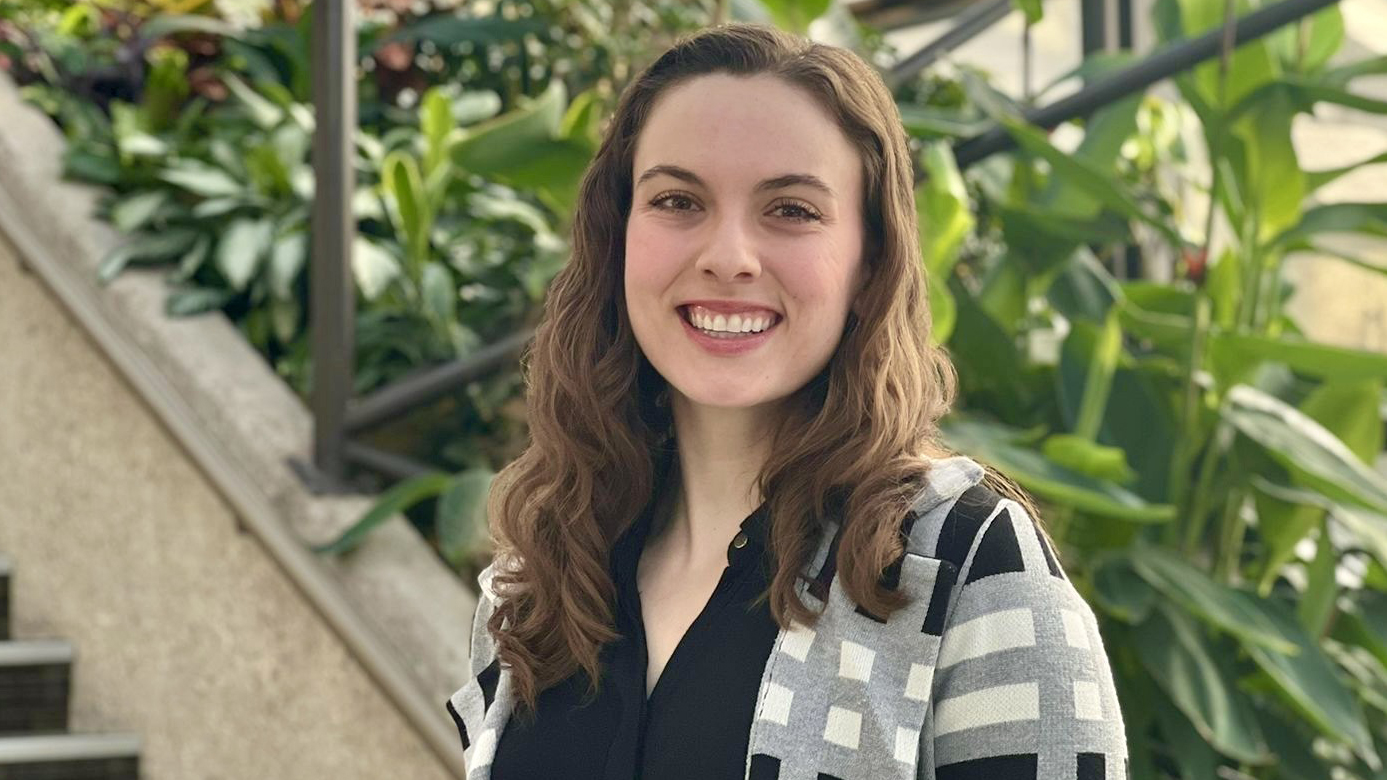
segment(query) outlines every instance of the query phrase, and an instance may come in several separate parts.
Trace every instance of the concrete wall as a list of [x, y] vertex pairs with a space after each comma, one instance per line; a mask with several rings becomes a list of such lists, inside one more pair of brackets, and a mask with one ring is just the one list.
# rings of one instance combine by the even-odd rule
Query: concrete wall
[[143, 737], [142, 773], [147, 780], [401, 777], [442, 780], [452, 776], [252, 535], [239, 530], [234, 513], [39, 280], [22, 271], [11, 247], [0, 240], [0, 549], [15, 560], [12, 634], [17, 638], [66, 638], [76, 646], [70, 730], [136, 732]]

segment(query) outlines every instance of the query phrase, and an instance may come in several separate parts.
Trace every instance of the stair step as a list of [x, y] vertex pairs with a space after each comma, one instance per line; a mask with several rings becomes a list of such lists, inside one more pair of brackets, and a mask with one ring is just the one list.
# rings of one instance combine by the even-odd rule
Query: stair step
[[0, 736], [0, 780], [138, 780], [140, 743], [139, 736], [124, 734], [58, 734], [47, 735]]
[[0, 641], [10, 639], [10, 629], [9, 622], [10, 608], [9, 604], [10, 598], [10, 583], [12, 567], [12, 560], [0, 552]]
[[[19, 732], [60, 732], [66, 730], [71, 680], [73, 646], [64, 640], [0, 640], [0, 735]], [[5, 774], [0, 770], [0, 780], [6, 780]]]

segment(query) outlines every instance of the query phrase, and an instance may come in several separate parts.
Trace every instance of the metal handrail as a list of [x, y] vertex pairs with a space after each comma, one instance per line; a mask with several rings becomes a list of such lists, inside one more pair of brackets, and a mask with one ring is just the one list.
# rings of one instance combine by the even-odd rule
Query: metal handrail
[[1014, 9], [1013, 0], [989, 0], [967, 8], [957, 16], [951, 28], [910, 55], [902, 59], [883, 75], [888, 86], [892, 91], [943, 56], [959, 47], [1009, 14]]
[[526, 329], [510, 335], [465, 357], [405, 377], [349, 405], [345, 423], [348, 433], [356, 433], [379, 425], [402, 415], [411, 409], [437, 399], [467, 383], [486, 376], [520, 354], [533, 335], [533, 329]]

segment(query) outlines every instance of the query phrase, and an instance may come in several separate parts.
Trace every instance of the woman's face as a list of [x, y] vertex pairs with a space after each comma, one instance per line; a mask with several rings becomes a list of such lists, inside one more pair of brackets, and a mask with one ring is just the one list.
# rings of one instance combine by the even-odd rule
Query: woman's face
[[638, 138], [634, 155], [632, 208], [626, 225], [625, 296], [634, 334], [645, 355], [677, 394], [696, 404], [717, 407], [772, 407], [808, 383], [827, 363], [841, 337], [849, 311], [864, 279], [861, 161], [833, 119], [807, 93], [773, 76], [702, 75], [669, 89], [657, 101]]

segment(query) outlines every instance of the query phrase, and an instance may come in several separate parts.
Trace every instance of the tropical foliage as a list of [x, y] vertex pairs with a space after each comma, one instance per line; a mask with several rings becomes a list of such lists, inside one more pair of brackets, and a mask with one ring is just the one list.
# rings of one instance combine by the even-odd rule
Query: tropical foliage
[[[919, 215], [937, 339], [949, 349], [961, 373], [961, 403], [944, 428], [951, 446], [995, 465], [1039, 497], [1074, 582], [1099, 614], [1127, 720], [1134, 778], [1383, 778], [1387, 744], [1387, 481], [1381, 473], [1387, 356], [1312, 342], [1286, 310], [1285, 259], [1307, 250], [1387, 274], [1381, 264], [1343, 252], [1342, 235], [1387, 238], [1387, 204], [1319, 202], [1319, 189], [1352, 169], [1304, 170], [1291, 141], [1292, 122], [1325, 103], [1382, 115], [1387, 105], [1356, 90], [1358, 80], [1387, 73], [1387, 59], [1342, 61], [1343, 16], [1333, 7], [1182, 74], [1176, 99], [1136, 94], [1049, 133], [1025, 123], [1023, 109], [1051, 93], [1011, 99], [968, 68], [940, 68], [897, 86], [898, 105], [919, 150]], [[562, 261], [575, 184], [620, 84], [670, 37], [726, 13], [824, 33], [881, 62], [880, 33], [854, 25], [837, 2], [768, 0], [760, 4], [512, 3], [412, 15], [381, 4], [362, 25], [363, 101], [358, 159], [359, 392], [492, 341], [531, 322], [548, 280]], [[0, 9], [0, 56], [70, 136], [69, 173], [113, 188], [108, 217], [135, 238], [102, 266], [109, 277], [131, 262], [169, 267], [171, 313], [225, 310], [290, 381], [304, 390], [307, 357], [303, 331], [305, 206], [310, 197], [304, 8], [280, 1], [251, 24], [209, 14], [169, 17], [152, 5], [26, 3]], [[518, 378], [514, 370], [470, 388], [450, 450], [434, 453], [452, 468], [399, 484], [325, 553], [350, 551], [381, 520], [409, 508], [452, 564], [471, 574], [489, 555], [483, 503], [492, 475], [524, 441]], [[1164, 41], [1199, 34], [1261, 4], [1218, 0], [1159, 0], [1154, 21]], [[951, 146], [995, 124], [1005, 128], [1019, 148], [960, 171]], [[138, 51], [141, 67], [125, 93], [91, 88], [92, 60], [129, 62], [115, 52]], [[1131, 57], [1093, 57], [1074, 76], [1088, 80], [1131, 63]], [[128, 34], [97, 43], [116, 18]], [[1024, 2], [1027, 20], [1040, 19], [1040, 3]]]

